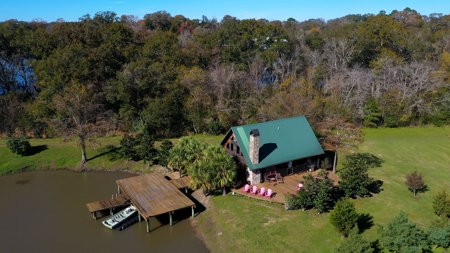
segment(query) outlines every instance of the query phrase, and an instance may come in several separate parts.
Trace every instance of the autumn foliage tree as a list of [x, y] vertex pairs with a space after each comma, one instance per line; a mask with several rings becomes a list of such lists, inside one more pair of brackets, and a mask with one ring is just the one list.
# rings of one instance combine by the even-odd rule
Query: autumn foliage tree
[[405, 183], [410, 190], [413, 191], [414, 197], [416, 197], [416, 192], [421, 190], [425, 188], [425, 185], [422, 174], [421, 174], [416, 171], [406, 175], [406, 181]]

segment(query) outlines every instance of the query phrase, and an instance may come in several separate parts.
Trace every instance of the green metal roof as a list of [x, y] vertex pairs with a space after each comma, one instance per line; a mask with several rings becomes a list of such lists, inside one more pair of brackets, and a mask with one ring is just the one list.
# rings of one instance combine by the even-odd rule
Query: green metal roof
[[[254, 170], [289, 162], [291, 161], [323, 154], [324, 152], [319, 143], [312, 129], [307, 120], [304, 116], [295, 117], [255, 124], [232, 127], [221, 144], [223, 144], [228, 136], [233, 132], [240, 147], [244, 157], [250, 170]], [[249, 155], [249, 137], [252, 129], [258, 129], [260, 134], [259, 164], [252, 164]]]

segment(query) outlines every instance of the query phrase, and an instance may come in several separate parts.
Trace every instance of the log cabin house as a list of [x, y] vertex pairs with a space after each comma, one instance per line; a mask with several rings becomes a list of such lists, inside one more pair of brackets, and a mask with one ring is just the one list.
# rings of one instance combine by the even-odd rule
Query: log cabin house
[[304, 170], [312, 170], [319, 165], [319, 158], [324, 152], [305, 116], [289, 118], [279, 120], [233, 127], [228, 131], [221, 143], [228, 153], [233, 156], [238, 164], [238, 175], [245, 176], [245, 182], [249, 184], [259, 184], [269, 177], [267, 176], [279, 173], [284, 176]]

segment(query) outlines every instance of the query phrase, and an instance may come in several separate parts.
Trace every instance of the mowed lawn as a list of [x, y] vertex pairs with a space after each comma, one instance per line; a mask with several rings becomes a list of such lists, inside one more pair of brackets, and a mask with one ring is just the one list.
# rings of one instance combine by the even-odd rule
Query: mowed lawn
[[[383, 181], [382, 191], [372, 197], [353, 200], [359, 213], [368, 214], [372, 217], [372, 225], [364, 229], [363, 236], [370, 241], [378, 240], [377, 225], [385, 225], [402, 210], [408, 213], [410, 220], [426, 229], [437, 216], [433, 212], [431, 203], [433, 194], [446, 188], [450, 192], [450, 128], [434, 128], [366, 129], [363, 142], [357, 152], [366, 152], [374, 154], [386, 161], [381, 168], [371, 169], [370, 174], [373, 178]], [[213, 207], [197, 217], [196, 221], [212, 252], [331, 252], [341, 239], [329, 222], [329, 213], [317, 214], [314, 210], [304, 211], [285, 211], [283, 206], [229, 194], [225, 196], [216, 196], [212, 198]], [[419, 192], [415, 199], [405, 184], [405, 176], [415, 170], [422, 174], [428, 190], [424, 192]]]
[[[81, 160], [81, 149], [76, 139], [67, 141], [57, 138], [51, 139], [29, 139], [32, 148], [31, 153], [27, 156], [22, 157], [12, 153], [6, 146], [7, 139], [0, 139], [0, 175], [2, 175], [24, 170], [45, 169], [77, 169]], [[111, 160], [111, 156], [114, 152], [108, 146], [120, 147], [121, 136], [114, 136], [116, 137], [99, 138], [92, 142], [87, 142], [87, 157], [88, 161], [85, 168], [91, 170], [102, 170], [115, 171], [120, 170], [134, 172], [152, 172], [152, 167], [140, 161], [135, 162], [122, 159]], [[223, 136], [199, 135], [194, 137], [211, 144], [218, 144], [222, 140]], [[179, 142], [179, 137], [170, 139], [175, 144]], [[155, 147], [159, 147], [162, 141], [158, 139], [155, 143]]]
[[[363, 236], [370, 241], [378, 240], [377, 224], [385, 225], [402, 210], [408, 213], [410, 220], [425, 228], [436, 218], [431, 205], [432, 196], [445, 188], [450, 192], [450, 128], [432, 128], [365, 129], [364, 143], [360, 145], [358, 152], [368, 152], [376, 155], [385, 161], [382, 167], [369, 170], [373, 178], [383, 181], [382, 191], [370, 198], [353, 200], [359, 213], [370, 214], [373, 224], [364, 230]], [[342, 240], [329, 222], [329, 213], [317, 214], [315, 210], [301, 211], [286, 211], [283, 205], [270, 203], [235, 195], [228, 194], [227, 196], [215, 196], [211, 199], [212, 205], [194, 219], [199, 232], [206, 240], [209, 249], [213, 252], [330, 252]], [[22, 169], [30, 169], [47, 168], [52, 169], [77, 167], [81, 157], [81, 151], [76, 141], [64, 142], [59, 139], [34, 139], [29, 141], [35, 150], [31, 156], [21, 157], [11, 153], [6, 147], [6, 140], [0, 140], [0, 174], [10, 173]], [[109, 160], [107, 145], [119, 145], [121, 137], [99, 139], [98, 145], [89, 147], [87, 153], [89, 161], [86, 166], [93, 168], [147, 172], [152, 172], [151, 168], [141, 162], [132, 162], [121, 160], [113, 161]], [[419, 193], [415, 199], [405, 185], [405, 176], [415, 170], [422, 174], [429, 190]], [[194, 136], [211, 144], [218, 144], [224, 136], [198, 135]], [[175, 144], [179, 139], [171, 139]], [[156, 141], [155, 146], [159, 145], [160, 141]]]
[[[52, 139], [33, 139], [29, 140], [32, 147], [30, 155], [22, 157], [12, 153], [6, 146], [6, 139], [0, 139], [0, 175], [11, 173], [22, 170], [49, 169], [78, 169], [81, 159], [81, 148], [78, 144], [77, 140], [73, 139], [69, 141], [64, 141], [58, 138]], [[119, 148], [121, 137], [109, 137], [107, 138], [100, 138], [93, 142], [88, 142], [86, 151], [88, 160], [85, 169], [92, 170], [99, 170], [116, 171], [120, 170], [134, 172], [150, 172], [151, 170], [148, 165], [140, 161], [138, 162], [128, 161], [121, 159], [111, 160], [111, 149], [107, 147], [110, 145]]]

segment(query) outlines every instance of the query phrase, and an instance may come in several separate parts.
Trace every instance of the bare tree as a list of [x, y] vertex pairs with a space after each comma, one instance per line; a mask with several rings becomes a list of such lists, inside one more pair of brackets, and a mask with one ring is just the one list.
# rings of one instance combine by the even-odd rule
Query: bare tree
[[80, 169], [84, 166], [87, 161], [86, 150], [86, 142], [90, 140], [94, 137], [105, 133], [110, 125], [108, 121], [109, 118], [106, 112], [103, 111], [103, 105], [101, 102], [101, 94], [94, 91], [93, 85], [84, 85], [77, 83], [71, 83], [65, 88], [61, 94], [54, 95], [54, 103], [57, 114], [57, 117], [51, 121], [54, 127], [63, 135], [65, 139], [76, 137], [78, 140], [81, 147], [81, 156]]
[[333, 164], [333, 173], [336, 173], [336, 168], [337, 158], [338, 152], [347, 152], [352, 148], [356, 148], [358, 144], [363, 141], [362, 137], [362, 133], [361, 129], [354, 124], [346, 122], [342, 119], [329, 117], [324, 119], [320, 126], [318, 130], [321, 135], [320, 140], [324, 148], [330, 150], [334, 150], [335, 154]]

